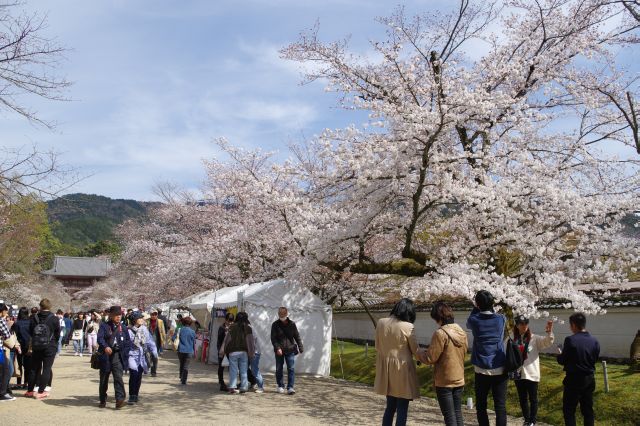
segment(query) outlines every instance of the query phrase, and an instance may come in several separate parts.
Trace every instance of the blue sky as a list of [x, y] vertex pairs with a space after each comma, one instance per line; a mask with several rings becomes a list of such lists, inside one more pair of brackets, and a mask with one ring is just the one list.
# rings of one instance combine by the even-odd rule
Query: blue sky
[[[218, 154], [212, 140], [224, 136], [233, 144], [281, 151], [285, 157], [287, 144], [313, 136], [325, 128], [335, 128], [365, 121], [366, 115], [338, 109], [334, 95], [326, 93], [322, 83], [302, 85], [299, 65], [279, 58], [278, 50], [297, 39], [300, 31], [310, 28], [319, 20], [321, 39], [334, 41], [350, 35], [352, 51], [370, 53], [369, 39], [381, 39], [386, 28], [374, 21], [376, 17], [390, 15], [401, 2], [392, 0], [235, 0], [113, 0], [107, 1], [55, 0], [28, 0], [24, 7], [27, 11], [48, 14], [48, 26], [44, 33], [68, 49], [58, 71], [74, 83], [68, 90], [68, 103], [26, 98], [24, 103], [36, 110], [42, 119], [58, 123], [54, 131], [33, 125], [21, 117], [0, 110], [3, 145], [15, 147], [36, 145], [42, 150], [55, 149], [64, 164], [76, 168], [85, 178], [66, 192], [93, 193], [118, 198], [155, 200], [152, 188], [158, 182], [170, 181], [190, 189], [197, 189], [204, 178], [201, 160]], [[407, 14], [427, 12], [457, 5], [453, 0], [403, 0]], [[632, 64], [635, 54], [626, 54], [620, 61], [638, 71], [638, 64]], [[483, 49], [479, 46], [472, 54], [476, 55]]]
[[[54, 149], [61, 153], [61, 161], [87, 177], [68, 191], [93, 193], [120, 198], [153, 200], [152, 186], [157, 182], [171, 181], [188, 188], [197, 188], [204, 177], [201, 159], [217, 155], [212, 139], [225, 137], [235, 144], [285, 151], [287, 143], [317, 134], [324, 128], [363, 122], [364, 116], [337, 109], [334, 96], [325, 93], [321, 83], [302, 86], [299, 65], [279, 59], [278, 50], [296, 39], [300, 31], [311, 27], [319, 20], [321, 37], [329, 42], [351, 34], [354, 49], [367, 52], [369, 39], [385, 30], [374, 18], [392, 13], [398, 3], [387, 1], [339, 0], [307, 1], [280, 0], [150, 1], [95, 1], [61, 0], [55, 2], [31, 0], [24, 6], [27, 11], [46, 13], [48, 17], [47, 35], [69, 49], [59, 67], [59, 73], [73, 82], [68, 92], [69, 102], [57, 102], [34, 99], [24, 99], [45, 120], [58, 123], [54, 131], [33, 125], [22, 118], [5, 112], [0, 113], [5, 145], [18, 147], [36, 144], [41, 149]], [[404, 2], [408, 10], [425, 10], [438, 2], [417, 0]]]

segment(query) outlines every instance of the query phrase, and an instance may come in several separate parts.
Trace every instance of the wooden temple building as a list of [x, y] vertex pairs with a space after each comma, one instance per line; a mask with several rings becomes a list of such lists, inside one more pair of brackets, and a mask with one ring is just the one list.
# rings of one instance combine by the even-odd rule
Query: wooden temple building
[[68, 293], [73, 295], [76, 292], [87, 288], [93, 285], [100, 280], [107, 278], [111, 268], [111, 259], [102, 257], [81, 257], [55, 256], [54, 261], [53, 268], [42, 272], [42, 274], [53, 277], [60, 281], [67, 290]]

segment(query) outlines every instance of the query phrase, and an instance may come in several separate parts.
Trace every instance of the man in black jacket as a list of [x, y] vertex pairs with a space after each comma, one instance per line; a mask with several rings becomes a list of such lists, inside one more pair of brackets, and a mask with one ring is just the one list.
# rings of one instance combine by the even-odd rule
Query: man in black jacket
[[113, 377], [115, 394], [116, 396], [116, 410], [121, 408], [126, 404], [125, 400], [126, 394], [123, 379], [123, 370], [128, 367], [128, 360], [129, 354], [132, 344], [128, 330], [126, 326], [122, 321], [122, 308], [119, 306], [112, 306], [109, 311], [109, 320], [100, 324], [99, 330], [97, 336], [100, 366], [100, 374], [99, 397], [100, 399], [99, 408], [106, 408], [106, 403], [109, 379], [111, 374]]
[[[59, 318], [50, 311], [51, 307], [51, 302], [45, 298], [40, 301], [40, 310], [32, 319], [30, 327], [30, 334], [32, 337], [32, 345], [31, 368], [29, 372], [29, 386], [25, 396], [40, 399], [46, 398], [50, 394], [44, 390], [50, 381], [52, 372], [52, 368], [56, 355], [61, 332], [60, 322]], [[34, 393], [36, 378], [38, 379], [38, 392]], [[46, 329], [41, 326], [46, 326]]]
[[294, 366], [296, 354], [303, 352], [303, 345], [296, 324], [288, 318], [288, 309], [282, 306], [278, 310], [278, 315], [279, 319], [272, 324], [271, 331], [271, 339], [274, 349], [276, 361], [276, 378], [278, 389], [278, 393], [285, 393], [283, 378], [283, 368], [285, 361], [287, 365], [288, 380], [287, 385], [287, 393], [291, 395], [295, 394], [294, 384], [295, 378]]
[[579, 402], [584, 421], [584, 426], [594, 425], [593, 399], [593, 393], [595, 389], [595, 364], [599, 358], [600, 348], [598, 341], [586, 331], [586, 319], [583, 313], [576, 313], [570, 316], [570, 327], [573, 335], [566, 337], [563, 345], [562, 352], [558, 357], [558, 363], [564, 366], [566, 375], [563, 381], [564, 386], [563, 401], [563, 413], [566, 426], [576, 426], [575, 412]]

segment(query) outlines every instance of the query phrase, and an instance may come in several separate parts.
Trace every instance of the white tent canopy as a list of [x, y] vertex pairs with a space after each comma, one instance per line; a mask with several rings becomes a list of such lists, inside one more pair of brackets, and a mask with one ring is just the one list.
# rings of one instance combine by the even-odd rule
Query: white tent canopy
[[278, 307], [283, 306], [288, 308], [289, 318], [297, 324], [305, 351], [296, 358], [295, 370], [299, 372], [325, 376], [329, 376], [331, 356], [331, 336], [332, 314], [331, 306], [327, 305], [319, 298], [304, 287], [296, 283], [283, 280], [275, 280], [268, 282], [242, 285], [198, 294], [184, 300], [197, 319], [205, 321], [212, 317], [210, 332], [212, 349], [209, 353], [209, 362], [217, 362], [217, 354], [215, 353], [217, 330], [223, 319], [215, 317], [215, 310], [236, 307], [247, 312], [253, 329], [262, 352], [260, 366], [261, 371], [275, 371], [275, 357], [270, 338], [271, 324], [278, 319], [277, 314]]

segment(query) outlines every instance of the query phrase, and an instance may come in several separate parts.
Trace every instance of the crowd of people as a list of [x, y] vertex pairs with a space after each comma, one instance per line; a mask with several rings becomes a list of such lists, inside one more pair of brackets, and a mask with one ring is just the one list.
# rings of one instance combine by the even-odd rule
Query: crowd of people
[[[159, 358], [166, 343], [170, 344], [178, 353], [180, 385], [187, 385], [190, 361], [195, 352], [197, 322], [188, 315], [170, 323], [159, 309], [148, 313], [131, 309], [126, 312], [118, 305], [102, 312], [94, 310], [72, 314], [59, 310], [54, 314], [49, 300], [43, 299], [37, 308], [19, 308], [17, 315], [9, 315], [9, 306], [0, 302], [0, 346], [4, 349], [0, 361], [0, 402], [15, 400], [12, 390], [23, 389], [27, 398], [46, 399], [51, 389], [54, 362], [64, 346], [72, 345], [74, 355], [82, 357], [86, 350], [92, 357], [92, 367], [99, 369], [99, 407], [106, 407], [109, 382], [113, 380], [116, 408], [138, 403], [143, 374], [156, 375]], [[420, 396], [416, 361], [434, 366], [434, 383], [438, 401], [446, 426], [464, 425], [462, 410], [465, 381], [464, 362], [468, 347], [467, 334], [454, 320], [453, 309], [446, 303], [438, 300], [429, 313], [438, 326], [427, 348], [419, 347], [414, 327], [416, 312], [412, 300], [402, 299], [394, 307], [389, 317], [378, 320], [376, 331], [376, 366], [375, 391], [387, 397], [382, 425], [406, 425], [409, 403]], [[543, 334], [535, 334], [529, 327], [529, 319], [523, 316], [514, 317], [514, 327], [509, 331], [506, 316], [494, 310], [494, 299], [490, 292], [482, 290], [475, 295], [475, 306], [465, 323], [472, 336], [471, 359], [474, 369], [474, 386], [477, 420], [480, 426], [490, 425], [486, 402], [492, 394], [496, 426], [507, 425], [506, 405], [508, 382], [513, 379], [526, 426], [537, 423], [538, 387], [541, 377], [539, 354], [554, 344], [553, 321], [548, 321]], [[237, 394], [253, 389], [258, 393], [264, 392], [264, 380], [260, 372], [261, 349], [258, 338], [246, 312], [227, 313], [217, 332], [218, 380], [221, 391]], [[586, 316], [577, 312], [570, 317], [571, 334], [558, 348], [558, 361], [566, 371], [562, 409], [566, 425], [576, 425], [575, 412], [579, 404], [586, 425], [594, 425], [593, 401], [595, 364], [600, 352], [598, 341], [586, 331]], [[296, 324], [289, 317], [286, 307], [279, 307], [277, 320], [272, 323], [270, 337], [276, 361], [276, 388], [279, 393], [295, 394], [295, 357], [304, 350]], [[228, 384], [224, 379], [223, 361], [226, 356], [229, 366]], [[123, 375], [129, 373], [127, 401]], [[284, 364], [288, 367], [286, 385], [284, 378]], [[17, 378], [13, 388], [9, 385], [13, 376]]]
[[[49, 397], [53, 374], [52, 368], [55, 360], [65, 347], [73, 347], [73, 356], [83, 357], [86, 351], [92, 358], [92, 367], [99, 369], [99, 408], [106, 407], [109, 384], [113, 380], [116, 409], [122, 408], [126, 404], [133, 405], [138, 402], [143, 375], [156, 376], [159, 359], [165, 345], [171, 345], [177, 352], [179, 363], [179, 380], [182, 385], [187, 384], [190, 361], [195, 353], [196, 330], [201, 326], [194, 318], [181, 315], [167, 327], [169, 321], [160, 310], [153, 309], [148, 313], [131, 308], [125, 313], [119, 305], [103, 311], [94, 310], [72, 314], [59, 310], [54, 314], [49, 300], [43, 298], [38, 308], [20, 308], [16, 319], [9, 315], [9, 307], [0, 302], [0, 346], [5, 349], [0, 359], [0, 401], [14, 401], [13, 389], [26, 389], [24, 396], [42, 399]], [[258, 337], [252, 327], [246, 312], [240, 312], [236, 315], [228, 313], [218, 331], [217, 348], [219, 359], [218, 377], [221, 391], [237, 394], [253, 389], [258, 393], [264, 392], [264, 381], [259, 368], [261, 350]], [[287, 308], [281, 307], [278, 311], [279, 318], [272, 324], [271, 337], [277, 365], [276, 380], [278, 393], [294, 394], [294, 372], [295, 356], [303, 351], [302, 341], [295, 323], [289, 319]], [[229, 364], [228, 387], [224, 379], [223, 359], [227, 357]], [[128, 401], [124, 381], [125, 372], [129, 374]], [[285, 390], [283, 370], [286, 363], [288, 376]], [[15, 386], [10, 386], [11, 377], [17, 377]]]
[[[405, 425], [410, 401], [419, 397], [419, 385], [415, 360], [434, 366], [434, 381], [438, 403], [447, 426], [460, 426], [464, 424], [462, 412], [462, 399], [465, 383], [464, 362], [468, 347], [467, 334], [455, 321], [452, 308], [443, 301], [436, 302], [431, 309], [431, 318], [439, 325], [426, 349], [419, 347], [414, 328], [416, 314], [412, 300], [403, 299], [394, 306], [389, 317], [380, 319], [377, 324], [375, 345], [377, 353], [376, 366], [375, 391], [388, 399], [382, 421], [383, 426], [392, 425], [395, 416], [397, 426]], [[497, 426], [507, 426], [506, 404], [508, 383], [513, 380], [517, 390], [525, 426], [535, 425], [537, 421], [538, 385], [541, 379], [539, 356], [541, 351], [552, 346], [554, 341], [553, 321], [548, 321], [543, 335], [533, 334], [527, 317], [517, 316], [512, 330], [508, 330], [506, 316], [494, 311], [494, 299], [490, 292], [482, 290], [475, 295], [475, 306], [467, 319], [466, 326], [473, 336], [471, 359], [474, 369], [474, 386], [477, 422], [481, 426], [488, 426], [487, 398], [492, 395]], [[571, 336], [567, 337], [562, 346], [558, 345], [558, 363], [564, 366], [565, 375], [562, 409], [566, 426], [576, 425], [575, 413], [579, 403], [585, 425], [594, 425], [593, 394], [595, 387], [594, 373], [600, 350], [598, 342], [586, 329], [586, 318], [581, 312], [570, 316]]]

